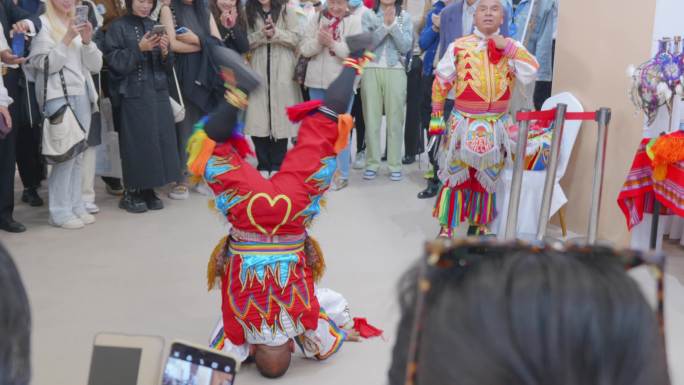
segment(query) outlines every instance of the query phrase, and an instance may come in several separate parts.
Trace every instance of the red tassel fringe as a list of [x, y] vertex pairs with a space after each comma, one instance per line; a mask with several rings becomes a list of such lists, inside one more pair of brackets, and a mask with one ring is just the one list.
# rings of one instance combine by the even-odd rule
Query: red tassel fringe
[[498, 64], [503, 56], [503, 51], [498, 49], [493, 39], [489, 39], [488, 44], [488, 54], [490, 61], [494, 64]]
[[302, 120], [311, 112], [317, 109], [322, 106], [322, 100], [312, 100], [310, 101], [301, 103], [287, 108], [286, 110], [289, 120], [294, 123], [298, 122]]
[[248, 142], [244, 136], [239, 134], [235, 134], [230, 138], [226, 141], [231, 144], [233, 148], [237, 151], [239, 155], [243, 158], [247, 157], [249, 155], [253, 156], [255, 155]]

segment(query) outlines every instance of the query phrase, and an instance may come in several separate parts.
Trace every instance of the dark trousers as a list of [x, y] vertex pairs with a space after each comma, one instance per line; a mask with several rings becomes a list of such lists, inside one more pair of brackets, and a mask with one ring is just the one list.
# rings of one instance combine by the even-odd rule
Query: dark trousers
[[354, 120], [356, 131], [356, 138], [357, 140], [356, 145], [357, 149], [357, 153], [365, 151], [365, 123], [363, 113], [361, 93], [359, 91], [355, 96], [352, 106], [351, 114]]
[[14, 204], [14, 182], [16, 166], [15, 167], [16, 145], [16, 141], [17, 131], [14, 127], [4, 139], [0, 139], [0, 221], [6, 221], [12, 219]]
[[[438, 158], [439, 140], [441, 140], [444, 135], [442, 135], [435, 144], [429, 153], [429, 158], [430, 162], [434, 169], [434, 175], [431, 183], [439, 183], [439, 179], [437, 175], [439, 169]], [[446, 99], [444, 106], [444, 117], [446, 123], [449, 119], [454, 106], [454, 100]]]
[[533, 100], [534, 104], [536, 110], [541, 110], [544, 102], [551, 96], [552, 86], [552, 81], [537, 81], [535, 84]]
[[268, 137], [252, 137], [255, 147], [258, 163], [257, 169], [260, 171], [268, 171], [270, 172], [279, 171], [287, 151], [288, 139], [275, 139]]
[[8, 107], [13, 120], [13, 131], [16, 131], [15, 146], [15, 152], [16, 162], [24, 188], [38, 188], [46, 175], [46, 167], [40, 151], [41, 132], [40, 123], [42, 119], [36, 100], [34, 83], [27, 83], [20, 70], [10, 69], [5, 79], [7, 89], [14, 102]]
[[[423, 139], [425, 135], [429, 129], [429, 125], [431, 117], [432, 107], [431, 103], [432, 99], [432, 86], [434, 79], [434, 75], [427, 76], [423, 75], [422, 80], [422, 88], [421, 90], [422, 94], [420, 118], [421, 128], [421, 132], [419, 138], [422, 147], [424, 147]], [[431, 163], [435, 164], [432, 160], [433, 155], [433, 151], [430, 151], [428, 155], [430, 158]]]
[[411, 67], [407, 75], [407, 93], [404, 138], [405, 156], [410, 157], [415, 156], [423, 152], [420, 139], [421, 133], [421, 107], [423, 99], [422, 84], [422, 61], [419, 56], [414, 56], [411, 62]]

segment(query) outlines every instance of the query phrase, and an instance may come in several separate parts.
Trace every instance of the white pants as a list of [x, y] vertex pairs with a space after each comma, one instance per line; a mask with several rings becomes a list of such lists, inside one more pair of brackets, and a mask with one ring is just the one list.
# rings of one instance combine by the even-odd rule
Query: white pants
[[[87, 151], [67, 161], [53, 165], [48, 180], [49, 202], [49, 210], [52, 221], [57, 225], [61, 225], [70, 220], [86, 214], [82, 194], [82, 170]], [[87, 131], [91, 121], [91, 108], [89, 98], [85, 95], [69, 96], [69, 102], [78, 120]], [[50, 115], [57, 111], [65, 102], [65, 98], [56, 98], [47, 101], [45, 108], [46, 112]]]
[[83, 154], [83, 161], [81, 169], [82, 185], [82, 200], [86, 203], [95, 203], [95, 193], [94, 188], [96, 161], [96, 147], [89, 147]]

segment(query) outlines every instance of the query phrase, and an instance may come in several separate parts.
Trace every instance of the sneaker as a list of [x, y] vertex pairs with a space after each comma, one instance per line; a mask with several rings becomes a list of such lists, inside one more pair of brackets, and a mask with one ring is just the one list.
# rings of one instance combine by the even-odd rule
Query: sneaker
[[84, 225], [87, 225], [95, 223], [96, 220], [94, 216], [90, 214], [86, 213], [87, 214], [80, 215], [79, 218]]
[[179, 184], [176, 184], [168, 194], [169, 198], [176, 200], [184, 200], [188, 199], [189, 195], [188, 187], [182, 184], [178, 183]]
[[147, 189], [142, 191], [140, 195], [146, 206], [150, 210], [159, 210], [163, 209], [164, 205], [162, 200], [158, 197], [153, 189]]
[[121, 180], [117, 178], [108, 178], [106, 181], [103, 177], [103, 179], [105, 182], [106, 188], [106, 192], [111, 195], [116, 196], [122, 196], [124, 192], [124, 189], [121, 183]]
[[395, 181], [400, 181], [403, 179], [402, 172], [391, 172], [390, 175], [390, 180]]
[[86, 211], [90, 214], [95, 214], [100, 212], [100, 211], [99, 207], [95, 204], [94, 203], [86, 202], [84, 204]]
[[368, 180], [372, 180], [376, 178], [378, 172], [370, 170], [367, 170], [364, 172], [363, 179]]
[[360, 170], [364, 168], [366, 163], [365, 154], [364, 150], [356, 154], [355, 159], [353, 165], [353, 169]]
[[142, 198], [137, 192], [131, 191], [125, 191], [123, 196], [119, 203], [119, 208], [125, 210], [130, 213], [136, 213], [134, 214], [143, 213], [148, 210], [146, 202]]
[[203, 182], [194, 186], [193, 190], [198, 193], [204, 196], [209, 197], [213, 197], [214, 194], [210, 187], [209, 187], [204, 183]]
[[85, 226], [82, 220], [78, 218], [73, 218], [60, 225], [55, 223], [52, 219], [48, 220], [50, 225], [64, 229], [71, 230], [81, 229], [85, 227]]
[[341, 176], [336, 176], [333, 181], [333, 183], [331, 187], [333, 191], [338, 191], [343, 189], [347, 187], [349, 182], [348, 183], [348, 179], [340, 177]]
[[270, 172], [265, 170], [260, 170], [259, 172], [264, 179], [269, 179], [270, 175]]

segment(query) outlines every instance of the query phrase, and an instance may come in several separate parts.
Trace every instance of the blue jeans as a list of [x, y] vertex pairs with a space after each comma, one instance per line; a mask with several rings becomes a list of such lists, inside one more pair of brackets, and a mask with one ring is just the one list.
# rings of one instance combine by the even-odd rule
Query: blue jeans
[[[337, 160], [338, 170], [340, 174], [340, 178], [345, 180], [349, 179], [349, 175], [351, 162], [351, 154], [350, 150], [351, 140], [348, 144], [338, 155]], [[309, 96], [311, 100], [324, 100], [326, 91], [326, 89], [318, 88], [308, 88]], [[349, 102], [348, 107], [346, 112], [350, 114], [354, 99], [353, 95]]]

